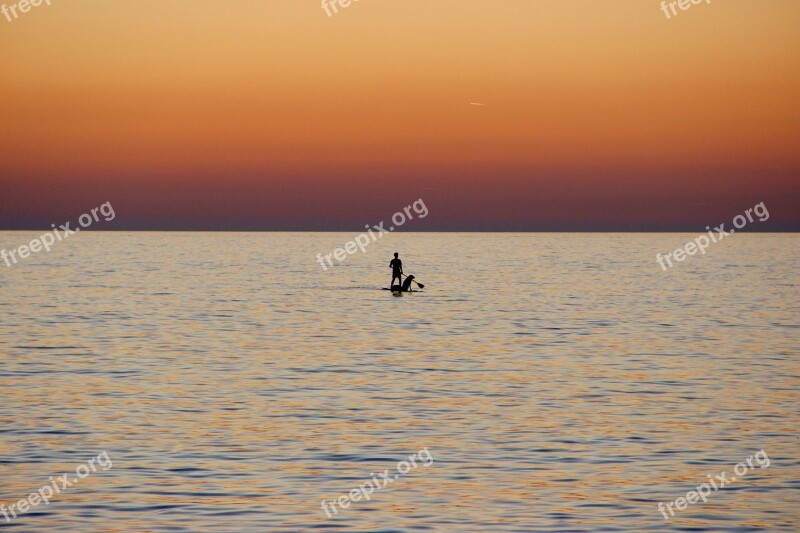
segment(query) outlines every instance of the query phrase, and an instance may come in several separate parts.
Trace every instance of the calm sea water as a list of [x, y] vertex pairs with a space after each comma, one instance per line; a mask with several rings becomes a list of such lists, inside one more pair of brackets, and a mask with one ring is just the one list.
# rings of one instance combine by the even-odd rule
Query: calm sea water
[[[654, 254], [674, 250], [696, 235], [661, 234], [391, 234], [326, 273], [314, 260], [355, 237], [349, 233], [83, 233], [0, 273], [0, 354], [0, 503], [9, 506], [61, 475], [106, 450], [114, 467], [98, 471], [8, 524], [0, 514], [0, 526], [12, 531], [770, 531], [800, 529], [799, 362], [798, 235], [739, 234], [663, 273]], [[656, 505], [676, 498], [762, 449], [770, 457], [770, 468], [757, 468], [665, 522]], [[319, 503], [342, 495], [425, 447], [435, 459], [328, 519]], [[425, 292], [398, 298], [378, 289], [390, 283], [389, 259], [398, 250], [407, 270], [426, 286]], [[17, 248], [36, 233], [0, 232], [0, 248]]]

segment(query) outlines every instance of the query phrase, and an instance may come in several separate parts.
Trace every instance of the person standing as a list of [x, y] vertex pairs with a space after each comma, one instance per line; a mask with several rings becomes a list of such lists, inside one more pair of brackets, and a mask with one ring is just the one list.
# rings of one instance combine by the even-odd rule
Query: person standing
[[392, 275], [392, 281], [389, 288], [393, 288], [394, 284], [394, 279], [397, 278], [399, 283], [397, 284], [402, 285], [402, 277], [401, 277], [403, 273], [402, 268], [402, 262], [399, 258], [399, 255], [396, 251], [394, 254], [394, 259], [390, 261], [389, 265], [393, 272]]

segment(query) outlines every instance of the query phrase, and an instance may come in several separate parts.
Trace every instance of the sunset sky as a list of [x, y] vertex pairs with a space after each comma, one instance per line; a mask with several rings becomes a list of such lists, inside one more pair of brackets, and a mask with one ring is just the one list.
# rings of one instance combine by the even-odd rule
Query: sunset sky
[[330, 18], [317, 0], [176, 0], [52, 0], [10, 21], [0, 18], [0, 229], [38, 229], [69, 220], [108, 200], [118, 215], [110, 229], [289, 230], [358, 230], [387, 218], [418, 198], [424, 198], [431, 215], [409, 230], [670, 230], [693, 231], [728, 220], [763, 200], [773, 215], [760, 231], [800, 230], [800, 6], [796, 0], [712, 0], [667, 19], [658, 0], [359, 0]]

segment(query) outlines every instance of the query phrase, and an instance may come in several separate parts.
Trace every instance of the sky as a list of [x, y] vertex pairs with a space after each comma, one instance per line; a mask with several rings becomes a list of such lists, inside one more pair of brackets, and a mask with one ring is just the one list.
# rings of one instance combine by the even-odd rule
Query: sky
[[659, 0], [358, 0], [329, 17], [316, 0], [157, 0], [52, 0], [12, 19], [0, 18], [0, 230], [37, 229], [70, 220], [107, 201], [117, 212], [111, 230], [362, 230], [422, 197], [431, 214], [408, 229], [428, 231], [703, 231], [764, 201], [771, 219], [752, 230], [800, 232], [800, 3], [795, 0], [712, 0], [666, 17]]

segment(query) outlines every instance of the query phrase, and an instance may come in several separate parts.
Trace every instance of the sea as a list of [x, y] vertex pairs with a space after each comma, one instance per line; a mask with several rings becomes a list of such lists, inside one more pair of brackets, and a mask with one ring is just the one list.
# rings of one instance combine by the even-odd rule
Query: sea
[[[0, 527], [15, 532], [129, 532], [372, 531], [377, 532], [800, 531], [800, 299], [798, 295], [799, 234], [738, 233], [665, 270], [655, 260], [698, 236], [674, 233], [390, 233], [324, 270], [317, 259], [355, 239], [357, 233], [98, 232], [85, 231], [0, 271]], [[394, 297], [388, 290], [394, 251], [425, 290]], [[10, 250], [28, 243], [42, 232], [0, 232], [0, 248]], [[701, 500], [687, 493], [722, 476]]]

